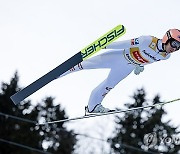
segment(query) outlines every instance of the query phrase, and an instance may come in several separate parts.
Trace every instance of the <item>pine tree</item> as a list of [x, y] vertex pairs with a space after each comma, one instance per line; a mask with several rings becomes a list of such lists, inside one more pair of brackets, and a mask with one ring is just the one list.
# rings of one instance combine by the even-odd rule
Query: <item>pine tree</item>
[[[167, 114], [163, 107], [153, 107], [153, 108], [137, 110], [135, 111], [123, 113], [123, 115], [118, 115], [115, 119], [116, 127], [114, 131], [114, 137], [110, 138], [109, 141], [111, 145], [112, 150], [117, 154], [143, 154], [148, 151], [152, 153], [159, 153], [161, 152], [166, 153], [170, 153], [174, 154], [180, 152], [180, 144], [178, 137], [176, 142], [172, 142], [172, 136], [178, 136], [178, 127], [171, 126], [171, 121], [163, 122], [163, 119]], [[126, 108], [131, 108], [145, 106], [160, 103], [160, 96], [155, 96], [152, 103], [147, 103], [145, 89], [141, 89], [136, 91], [133, 96], [133, 103], [129, 103], [125, 104]], [[168, 141], [164, 139], [170, 139]]]
[[[30, 100], [21, 103], [21, 105], [15, 106], [11, 100], [10, 101], [10, 96], [20, 90], [18, 84], [19, 78], [16, 72], [15, 75], [11, 80], [10, 83], [2, 83], [0, 93], [0, 154], [33, 154], [38, 152], [33, 149], [31, 150], [24, 148], [8, 143], [3, 142], [4, 140], [13, 142], [40, 150], [45, 152], [46, 151], [54, 153], [63, 154], [70, 154], [74, 151], [74, 147], [76, 143], [76, 137], [73, 132], [74, 131], [69, 131], [65, 128], [64, 123], [55, 124], [47, 126], [48, 125], [40, 126], [36, 126], [36, 122], [44, 120], [42, 119], [49, 120], [57, 120], [67, 118], [66, 113], [65, 115], [65, 110], [62, 109], [60, 105], [54, 105], [54, 99], [51, 97], [44, 98], [42, 102], [37, 103], [37, 105], [33, 106]], [[16, 119], [6, 115], [12, 115], [15, 117], [24, 118], [22, 119]], [[29, 119], [25, 122], [24, 119]]]
[[[40, 135], [43, 139], [41, 141], [45, 142], [44, 143], [48, 142], [50, 143], [48, 149], [48, 151], [59, 154], [70, 154], [73, 150], [74, 152], [74, 146], [76, 142], [76, 139], [74, 134], [73, 131], [67, 131], [65, 127], [63, 122], [61, 123], [54, 123], [56, 124], [37, 126], [32, 129], [35, 130], [39, 130], [38, 131]], [[38, 110], [38, 116], [36, 116], [41, 118], [38, 118], [39, 123], [41, 123], [41, 121], [51, 121], [63, 119], [68, 118], [65, 114], [65, 110], [61, 110], [61, 106], [59, 105], [54, 106], [52, 97], [47, 97], [43, 102], [39, 103], [36, 107], [32, 112], [32, 113], [35, 112], [35, 114]]]

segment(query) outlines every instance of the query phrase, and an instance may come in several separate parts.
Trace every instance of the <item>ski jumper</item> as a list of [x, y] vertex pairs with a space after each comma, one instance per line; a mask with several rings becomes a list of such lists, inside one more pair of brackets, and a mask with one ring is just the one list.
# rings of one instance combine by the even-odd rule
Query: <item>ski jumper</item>
[[103, 99], [111, 89], [115, 87], [118, 83], [130, 74], [136, 67], [141, 66], [143, 67], [145, 65], [162, 60], [167, 60], [170, 56], [163, 48], [162, 40], [152, 36], [141, 36], [141, 37], [123, 41], [114, 42], [107, 46], [105, 50], [108, 49], [106, 52], [99, 55], [86, 60], [73, 67], [73, 68], [61, 75], [60, 77], [64, 76], [70, 73], [85, 69], [97, 69], [101, 68], [110, 69], [110, 71], [107, 78], [94, 89], [91, 94], [89, 99], [88, 106], [89, 111], [92, 111], [96, 105], [101, 103]]

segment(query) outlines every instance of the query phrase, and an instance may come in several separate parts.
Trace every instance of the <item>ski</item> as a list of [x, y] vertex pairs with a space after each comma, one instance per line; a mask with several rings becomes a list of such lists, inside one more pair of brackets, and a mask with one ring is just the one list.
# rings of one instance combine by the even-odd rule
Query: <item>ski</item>
[[58, 123], [70, 121], [73, 121], [83, 119], [89, 118], [102, 116], [115, 114], [120, 113], [133, 111], [147, 108], [155, 107], [164, 105], [170, 103], [177, 101], [180, 101], [180, 98], [176, 99], [170, 101], [159, 103], [152, 105], [145, 106], [132, 108], [124, 110], [117, 110], [110, 112], [103, 113], [93, 114], [86, 115], [78, 117], [73, 118], [69, 118], [60, 120], [52, 121], [41, 123], [35, 124], [38, 125], [44, 125]]
[[63, 63], [58, 66], [57, 67], [46, 74], [29, 85], [23, 89], [16, 93], [10, 97], [12, 101], [13, 101], [15, 105], [19, 104], [19, 103], [29, 96], [55, 79], [70, 69], [74, 66], [83, 61], [87, 59], [97, 52], [111, 43], [117, 39], [124, 34], [125, 34], [126, 31], [124, 26], [123, 25], [119, 25], [109, 31], [98, 39], [90, 44], [84, 48], [79, 52], [67, 60]]

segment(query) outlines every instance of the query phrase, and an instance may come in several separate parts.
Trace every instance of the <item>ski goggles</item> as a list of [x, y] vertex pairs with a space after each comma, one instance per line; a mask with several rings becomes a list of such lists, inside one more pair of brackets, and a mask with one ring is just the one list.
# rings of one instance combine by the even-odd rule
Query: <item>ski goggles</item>
[[178, 51], [180, 48], [180, 42], [179, 42], [175, 40], [171, 41], [170, 40], [170, 44], [172, 48], [176, 48]]

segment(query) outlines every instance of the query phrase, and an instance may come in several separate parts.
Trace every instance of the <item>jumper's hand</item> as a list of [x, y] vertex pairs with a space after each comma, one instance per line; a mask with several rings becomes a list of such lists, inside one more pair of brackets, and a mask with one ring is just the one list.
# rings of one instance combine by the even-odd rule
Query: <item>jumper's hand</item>
[[142, 72], [144, 71], [144, 66], [138, 66], [140, 65], [136, 66], [134, 70], [134, 74], [138, 75]]

